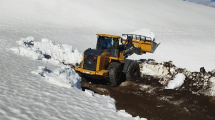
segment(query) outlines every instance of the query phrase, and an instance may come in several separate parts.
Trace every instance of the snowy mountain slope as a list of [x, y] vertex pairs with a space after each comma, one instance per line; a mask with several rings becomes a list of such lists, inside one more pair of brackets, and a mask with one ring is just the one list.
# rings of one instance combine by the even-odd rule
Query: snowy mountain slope
[[[11, 34], [15, 36], [11, 31], [15, 32], [17, 40], [23, 37], [32, 36], [39, 39], [46, 38], [57, 42], [61, 44], [65, 43], [77, 47], [79, 51], [83, 52], [86, 48], [95, 47], [96, 38], [95, 34], [100, 33], [106, 33], [119, 35], [123, 33], [129, 33], [144, 28], [148, 28], [155, 33], [156, 39], [162, 42], [158, 49], [154, 54], [150, 54], [139, 56], [137, 59], [141, 58], [146, 59], [154, 59], [159, 62], [172, 60], [177, 66], [184, 67], [192, 71], [197, 71], [202, 65], [208, 70], [213, 70], [214, 58], [210, 51], [213, 51], [215, 23], [214, 25], [215, 8], [195, 4], [178, 0], [157, 0], [149, 1], [151, 0], [125, 1], [115, 1], [111, 0], [107, 1], [95, 1], [97, 0], [89, 1], [71, 1], [65, 0], [61, 2], [47, 0], [46, 2], [33, 0], [30, 1], [26, 0], [17, 1], [9, 0], [5, 0], [0, 6], [3, 9], [0, 13], [2, 17], [0, 19], [1, 29], [1, 33], [6, 34]], [[8, 5], [12, 5], [9, 8]]]
[[[130, 116], [122, 115], [118, 114], [114, 108], [109, 108], [107, 104], [114, 105], [114, 100], [103, 96], [88, 96], [76, 88], [63, 88], [49, 83], [39, 76], [34, 75], [30, 72], [36, 70], [38, 66], [47, 66], [48, 69], [52, 70], [61, 66], [46, 63], [17, 55], [7, 49], [16, 46], [16, 41], [24, 37], [31, 36], [35, 37], [35, 41], [39, 41], [43, 38], [49, 39], [57, 43], [70, 45], [82, 52], [89, 47], [95, 47], [96, 38], [95, 34], [100, 33], [106, 33], [119, 35], [123, 33], [128, 33], [145, 28], [149, 28], [155, 33], [157, 41], [161, 41], [160, 45], [154, 54], [148, 54], [140, 56], [133, 55], [131, 59], [154, 59], [159, 62], [172, 60], [177, 66], [186, 68], [192, 71], [198, 71], [199, 67], [203, 66], [208, 70], [214, 69], [215, 63], [214, 64], [215, 57], [213, 53], [215, 42], [214, 40], [215, 36], [215, 9], [210, 7], [195, 4], [178, 0], [138, 0], [134, 1], [124, 0], [117, 1], [111, 0], [100, 1], [96, 0], [86, 1], [88, 0], [64, 0], [60, 1], [54, 0], [1, 0], [0, 5], [0, 51], [1, 55], [0, 62], [0, 119], [78, 119], [91, 118], [93, 119], [102, 117], [108, 119], [130, 119]], [[107, 106], [99, 106], [102, 103]], [[89, 99], [87, 103], [86, 97]], [[111, 114], [103, 114], [107, 112]]]

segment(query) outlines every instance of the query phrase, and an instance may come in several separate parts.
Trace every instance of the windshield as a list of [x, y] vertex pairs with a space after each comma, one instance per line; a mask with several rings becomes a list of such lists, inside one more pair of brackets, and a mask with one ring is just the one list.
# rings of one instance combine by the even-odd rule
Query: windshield
[[97, 48], [100, 49], [108, 49], [112, 48], [114, 43], [112, 38], [107, 37], [103, 37], [99, 36], [98, 39]]

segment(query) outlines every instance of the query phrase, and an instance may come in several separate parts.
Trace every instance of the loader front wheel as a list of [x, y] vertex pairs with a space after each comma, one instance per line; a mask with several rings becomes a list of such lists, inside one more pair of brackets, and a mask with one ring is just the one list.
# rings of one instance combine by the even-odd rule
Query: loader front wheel
[[122, 73], [121, 69], [121, 65], [120, 64], [116, 64], [116, 66], [112, 66], [112, 67], [109, 71], [109, 78], [110, 86], [114, 86], [113, 87], [117, 86], [120, 80], [121, 76], [121, 71]]
[[138, 79], [140, 75], [140, 70], [139, 65], [136, 61], [132, 61], [134, 62], [131, 62], [126, 73], [126, 80], [131, 81], [137, 80]]

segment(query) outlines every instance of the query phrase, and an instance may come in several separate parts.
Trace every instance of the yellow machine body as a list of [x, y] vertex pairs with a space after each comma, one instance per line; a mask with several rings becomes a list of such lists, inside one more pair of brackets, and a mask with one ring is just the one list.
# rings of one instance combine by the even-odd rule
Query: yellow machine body
[[[83, 59], [79, 67], [75, 67], [75, 70], [78, 72], [88, 76], [93, 76], [97, 78], [104, 78], [108, 76], [108, 67], [111, 62], [116, 62], [123, 63], [124, 59], [125, 61], [125, 56], [126, 50], [119, 51], [119, 50], [115, 52], [115, 56], [112, 55], [112, 52], [111, 52], [107, 50], [103, 50], [97, 57], [95, 54], [94, 58], [96, 57], [96, 66], [95, 70], [84, 69], [84, 63], [87, 62], [85, 58], [87, 54], [85, 54], [86, 52], [83, 54]], [[157, 43], [153, 41], [147, 40], [142, 40], [132, 39], [132, 43], [136, 48], [140, 48], [142, 54], [147, 52], [152, 53], [154, 52], [157, 46]], [[121, 40], [122, 44], [126, 44], [126, 39], [120, 39], [122, 38], [120, 36], [105, 34], [97, 34], [98, 38], [101, 37], [106, 37], [111, 39], [114, 40], [114, 43], [112, 48], [114, 49], [118, 49], [119, 47], [119, 41]], [[102, 50], [98, 50], [91, 49], [89, 50], [94, 50], [95, 53], [97, 53], [96, 50], [99, 51], [101, 51]], [[98, 46], [98, 43], [97, 44]]]

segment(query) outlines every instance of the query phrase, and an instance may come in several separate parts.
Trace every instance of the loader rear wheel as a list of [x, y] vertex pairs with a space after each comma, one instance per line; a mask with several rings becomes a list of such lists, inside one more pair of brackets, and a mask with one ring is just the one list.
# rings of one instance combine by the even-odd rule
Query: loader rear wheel
[[140, 70], [139, 65], [136, 61], [132, 61], [134, 62], [131, 62], [126, 73], [126, 80], [131, 81], [133, 81], [139, 78], [140, 74]]
[[109, 78], [110, 86], [114, 86], [113, 87], [117, 86], [120, 80], [121, 76], [121, 71], [122, 73], [121, 69], [121, 65], [119, 64], [115, 64], [115, 66], [112, 66], [109, 71]]

